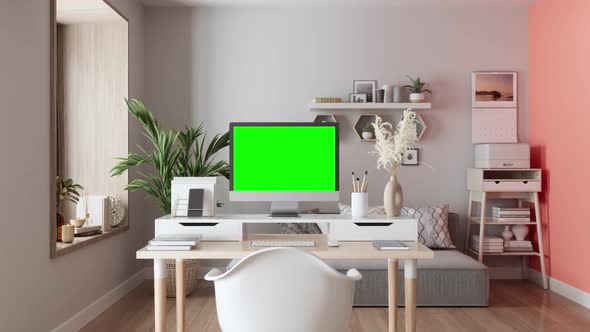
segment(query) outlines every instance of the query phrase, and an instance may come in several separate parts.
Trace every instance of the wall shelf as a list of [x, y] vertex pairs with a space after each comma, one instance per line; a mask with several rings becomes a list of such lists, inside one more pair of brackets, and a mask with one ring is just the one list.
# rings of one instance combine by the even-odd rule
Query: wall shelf
[[[540, 256], [539, 252], [533, 251], [526, 251], [516, 252], [508, 251], [510, 252], [504, 251], [506, 252], [495, 252], [497, 253], [489, 252], [483, 252], [484, 257], [485, 256]], [[478, 256], [478, 252], [473, 249], [469, 248], [468, 251], [470, 253], [476, 257]]]
[[312, 103], [308, 106], [311, 111], [329, 110], [335, 110], [333, 109], [342, 110], [400, 110], [404, 109], [411, 108], [415, 110], [426, 110], [431, 109], [431, 103], [411, 103], [406, 103]]
[[[486, 217], [485, 220], [485, 224], [488, 225], [536, 225], [536, 222], [533, 221], [529, 222], [514, 222], [496, 221], [491, 217]], [[474, 224], [479, 224], [481, 219], [480, 217], [472, 217], [471, 219], [471, 223]]]

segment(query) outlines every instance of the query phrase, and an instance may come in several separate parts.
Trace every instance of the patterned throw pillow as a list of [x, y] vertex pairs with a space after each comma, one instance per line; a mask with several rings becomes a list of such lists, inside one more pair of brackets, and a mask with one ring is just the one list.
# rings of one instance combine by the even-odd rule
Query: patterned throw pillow
[[418, 241], [429, 248], [455, 248], [452, 242], [448, 228], [448, 212], [449, 206], [445, 204], [436, 206], [416, 209], [404, 207], [402, 210], [402, 214], [412, 217], [418, 220]]

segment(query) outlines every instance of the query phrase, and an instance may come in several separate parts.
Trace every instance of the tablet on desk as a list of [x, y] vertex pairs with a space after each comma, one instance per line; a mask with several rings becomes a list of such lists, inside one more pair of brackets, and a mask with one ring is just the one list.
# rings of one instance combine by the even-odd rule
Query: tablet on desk
[[379, 250], [409, 250], [408, 246], [402, 242], [397, 240], [375, 240], [377, 241], [373, 241], [373, 245]]

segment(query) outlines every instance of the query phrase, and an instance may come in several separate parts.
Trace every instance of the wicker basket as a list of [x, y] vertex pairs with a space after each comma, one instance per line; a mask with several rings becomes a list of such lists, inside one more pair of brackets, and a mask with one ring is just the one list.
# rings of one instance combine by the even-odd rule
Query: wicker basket
[[[197, 289], [198, 281], [199, 264], [198, 260], [185, 260], [185, 270], [186, 294], [187, 296]], [[175, 297], [176, 293], [176, 275], [175, 260], [166, 260], [167, 278], [167, 296], [173, 298]]]

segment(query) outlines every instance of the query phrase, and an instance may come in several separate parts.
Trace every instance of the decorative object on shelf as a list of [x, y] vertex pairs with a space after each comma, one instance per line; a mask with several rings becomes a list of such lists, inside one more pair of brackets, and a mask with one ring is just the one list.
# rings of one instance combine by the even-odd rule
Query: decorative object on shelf
[[367, 94], [363, 93], [351, 93], [350, 96], [350, 102], [353, 103], [366, 103], [368, 99]]
[[478, 72], [472, 72], [472, 108], [517, 108], [517, 72]]
[[[374, 129], [372, 125], [375, 121], [377, 115], [371, 114], [362, 114], [364, 115], [360, 115], [353, 127], [359, 138], [360, 138], [364, 141], [372, 141], [374, 138]], [[366, 136], [367, 135], [363, 136], [363, 132], [364, 132], [367, 126], [371, 126], [370, 130], [372, 137], [368, 139]]]
[[118, 162], [111, 171], [111, 176], [118, 176], [130, 169], [143, 164], [151, 166], [155, 170], [155, 174], [140, 173], [141, 177], [130, 182], [126, 189], [132, 191], [143, 190], [150, 196], [158, 200], [160, 209], [164, 214], [169, 214], [171, 210], [171, 183], [174, 177], [201, 177], [220, 176], [229, 177], [228, 162], [214, 157], [217, 152], [229, 146], [229, 132], [215, 135], [209, 142], [208, 146], [205, 146], [205, 134], [202, 123], [196, 128], [188, 127], [179, 131], [162, 129], [153, 115], [139, 100], [125, 100], [129, 111], [143, 126], [144, 133], [152, 145], [152, 150], [139, 148], [142, 153], [131, 153], [125, 157], [116, 158]]
[[516, 240], [521, 241], [525, 240], [525, 239], [529, 232], [529, 227], [526, 225], [513, 225], [512, 230], [515, 236]]
[[378, 103], [384, 103], [384, 99], [385, 91], [384, 89], [376, 89], [375, 92], [375, 102]]
[[72, 225], [76, 228], [78, 228], [83, 227], [87, 220], [85, 219], [87, 218], [84, 218], [80, 219], [70, 219], [70, 225]]
[[80, 195], [78, 191], [84, 188], [81, 185], [77, 184], [70, 178], [63, 179], [59, 176], [56, 176], [56, 237], [57, 241], [62, 241], [62, 232], [61, 228], [65, 223], [65, 217], [61, 211], [62, 203], [66, 201], [76, 204], [78, 203]]
[[337, 123], [337, 120], [334, 115], [330, 114], [326, 114], [328, 115], [317, 115], [314, 120], [314, 123]]
[[77, 214], [79, 218], [87, 218], [86, 225], [91, 226], [100, 226], [103, 232], [109, 232], [111, 228], [111, 210], [108, 196], [104, 195], [84, 195], [77, 206]]
[[383, 101], [384, 99], [384, 103], [391, 103], [394, 101], [393, 96], [393, 90], [392, 86], [388, 85], [383, 85], [382, 88], [384, 91], [384, 96]]
[[121, 201], [117, 198], [111, 196], [107, 196], [110, 202], [110, 207], [111, 217], [110, 221], [113, 228], [118, 226], [121, 224], [125, 217], [125, 209]]
[[374, 131], [373, 127], [371, 123], [369, 123], [365, 125], [362, 130], [362, 138], [365, 139], [372, 139], [374, 138], [374, 134], [373, 131]]
[[62, 242], [67, 243], [72, 243], [74, 240], [74, 225], [62, 225], [61, 230], [61, 236]]
[[367, 95], [366, 102], [375, 102], [375, 92], [377, 84], [377, 80], [354, 80], [353, 83], [353, 90], [354, 94], [363, 93]]
[[341, 103], [342, 101], [343, 100], [339, 97], [315, 97], [312, 102], [315, 103]]
[[412, 130], [415, 136], [414, 136], [416, 141], [420, 141], [424, 134], [427, 128], [427, 126], [422, 117], [418, 114], [417, 113], [416, 120], [412, 125], [411, 123], [411, 125], [413, 129]]
[[503, 168], [510, 169], [526, 169], [530, 168], [530, 145], [527, 143], [516, 143], [512, 144], [475, 144], [475, 168], [490, 169], [499, 169]]
[[417, 114], [410, 109], [404, 111], [402, 120], [394, 127], [389, 123], [383, 122], [381, 118], [377, 115], [373, 125], [376, 139], [375, 150], [369, 153], [377, 155], [377, 166], [386, 170], [391, 174], [390, 179], [386, 185], [384, 193], [384, 204], [386, 211], [388, 217], [396, 217], [400, 215], [403, 204], [403, 194], [401, 185], [398, 180], [398, 169], [403, 160], [403, 154], [411, 144], [416, 142], [412, 130], [412, 125], [417, 119]]
[[514, 235], [514, 234], [511, 230], [511, 226], [509, 225], [505, 225], [504, 231], [502, 233], [502, 237], [505, 241], [509, 241]]
[[409, 95], [410, 102], [416, 103], [423, 102], [427, 99], [424, 94], [426, 92], [432, 94], [431, 90], [424, 88], [427, 83], [421, 81], [420, 76], [415, 79], [408, 75], [407, 77], [410, 79], [411, 83], [412, 84], [404, 86], [404, 87], [409, 89], [410, 93], [410, 97]]
[[396, 103], [400, 103], [402, 99], [402, 92], [401, 88], [403, 88], [399, 85], [397, 85], [393, 87], [393, 102]]
[[407, 166], [415, 166], [419, 165], [419, 149], [417, 148], [407, 148], [404, 154], [402, 162], [402, 165]]

